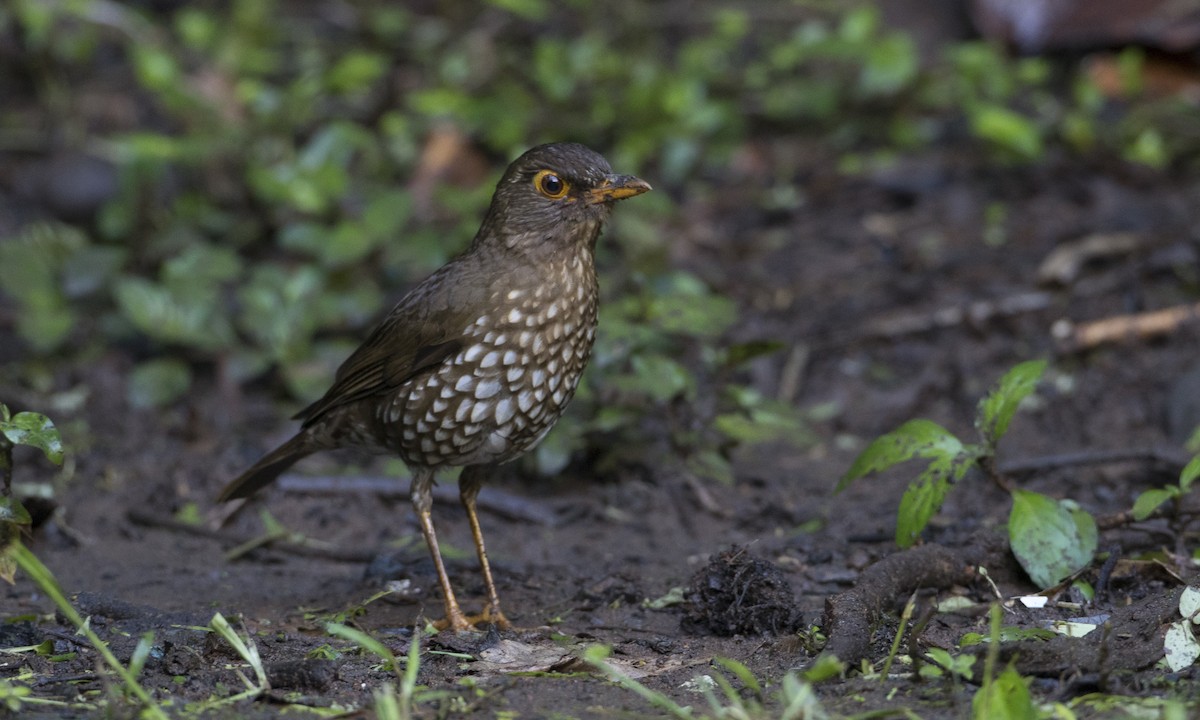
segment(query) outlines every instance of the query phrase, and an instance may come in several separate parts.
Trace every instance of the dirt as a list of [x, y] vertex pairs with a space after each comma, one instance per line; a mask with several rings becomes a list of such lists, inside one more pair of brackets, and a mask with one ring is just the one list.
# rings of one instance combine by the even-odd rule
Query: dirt
[[[714, 657], [744, 662], [771, 697], [789, 670], [810, 666], [820, 645], [807, 629], [820, 625], [834, 644], [852, 639], [878, 671], [887, 656], [902, 606], [915, 590], [925, 605], [957, 595], [978, 603], [966, 611], [924, 614], [923, 629], [901, 650], [956, 649], [964, 632], [986, 633], [986, 603], [1036, 590], [995, 539], [1007, 522], [1007, 494], [978, 475], [966, 478], [924, 535], [924, 551], [947, 569], [914, 575], [929, 560], [903, 561], [892, 541], [896, 509], [913, 467], [862, 480], [838, 495], [831, 489], [866, 441], [912, 417], [926, 417], [969, 434], [976, 401], [1012, 364], [1038, 356], [1053, 360], [1036, 402], [1018, 414], [1002, 446], [1001, 465], [1067, 453], [1166, 449], [1168, 458], [1053, 464], [1012, 476], [1018, 486], [1073, 500], [1103, 519], [1100, 545], [1125, 561], [1156, 553], [1160, 565], [1119, 564], [1097, 601], [1037, 611], [1008, 604], [1003, 623], [1033, 629], [1055, 619], [1111, 613], [1143, 622], [1119, 642], [1058, 640], [1023, 654], [1035, 697], [1074, 703], [1081, 717], [1103, 715], [1082, 700], [1092, 691], [1198, 699], [1195, 670], [1169, 675], [1155, 666], [1174, 595], [1191, 575], [1191, 538], [1162, 519], [1134, 526], [1117, 518], [1143, 490], [1176, 480], [1181, 442], [1196, 421], [1186, 379], [1197, 371], [1195, 323], [1159, 336], [1064, 353], [1050, 330], [1060, 320], [1079, 322], [1193, 301], [1196, 286], [1199, 179], [1191, 174], [1151, 174], [1120, 165], [1052, 158], [1032, 169], [1000, 169], [976, 152], [932, 152], [891, 170], [857, 178], [841, 177], [821, 149], [785, 137], [757, 148], [774, 166], [754, 177], [790, 177], [801, 200], [792, 210], [762, 210], [769, 188], [739, 176], [705, 197], [683, 199], [672, 251], [679, 261], [743, 304], [739, 337], [780, 339], [787, 347], [752, 367], [754, 385], [807, 411], [816, 441], [811, 447], [760, 447], [740, 452], [734, 485], [689, 480], [667, 463], [635, 475], [596, 478], [583, 469], [543, 480], [511, 468], [487, 487], [482, 522], [505, 611], [517, 630], [421, 639], [419, 717], [645, 717], [665, 714], [577, 659], [589, 644], [612, 646], [611, 664], [682, 705], [708, 708], [693, 679], [723, 673]], [[209, 376], [183, 401], [161, 412], [129, 408], [124, 385], [134, 359], [118, 346], [82, 364], [52, 366], [39, 392], [5, 372], [0, 397], [16, 409], [43, 409], [57, 418], [73, 451], [72, 477], [28, 543], [119, 657], [127, 660], [143, 632], [155, 633], [142, 681], [157, 696], [185, 706], [243, 690], [237, 655], [205, 628], [217, 610], [253, 636], [273, 687], [263, 698], [207, 708], [212, 717], [268, 717], [293, 704], [370, 710], [373, 693], [395, 677], [380, 661], [323, 632], [330, 619], [353, 624], [403, 656], [424, 618], [440, 616], [435, 577], [405, 495], [400, 463], [342, 452], [313, 458], [219, 525], [212, 499], [225, 482], [294, 428], [264, 383], [231, 400]], [[30, 669], [40, 698], [95, 700], [119, 692], [88, 647], [25, 576], [0, 589], [4, 647], [52, 641], [57, 659], [26, 653], [0, 656], [0, 679]], [[925, 718], [966, 717], [979, 678], [918, 680], [902, 662], [887, 681], [854, 673], [816, 686], [823, 704], [834, 713], [910, 708]], [[468, 611], [480, 609], [483, 595], [467, 523], [452, 498], [434, 505], [452, 579]], [[1039, 284], [1036, 270], [1052, 251], [1079, 238], [1118, 232], [1134, 234], [1134, 250], [1086, 262], [1069, 284]], [[260, 513], [268, 513], [297, 537], [226, 556], [238, 543], [264, 533]], [[1032, 310], [952, 315], [976, 302], [998, 304], [1033, 292], [1044, 300]], [[17, 481], [49, 481], [57, 471], [31, 452], [19, 452]], [[0, 321], [6, 361], [18, 361], [10, 314]], [[191, 502], [205, 514], [199, 531], [172, 518]], [[100, 714], [28, 705], [22, 717]], [[762, 602], [719, 596], [745, 579]], [[826, 604], [853, 617], [851, 632], [827, 621]], [[53, 408], [75, 389], [85, 397], [77, 411]], [[1095, 586], [1103, 578], [1099, 560], [1082, 575]], [[995, 590], [969, 564], [986, 562]], [[1007, 213], [989, 227], [989, 206]], [[887, 572], [863, 572], [891, 557]]]

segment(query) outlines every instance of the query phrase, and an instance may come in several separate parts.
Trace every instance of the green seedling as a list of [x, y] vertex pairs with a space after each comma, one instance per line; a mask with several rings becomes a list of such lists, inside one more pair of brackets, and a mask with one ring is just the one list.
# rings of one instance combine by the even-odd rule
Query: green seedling
[[251, 682], [239, 669], [236, 671], [246, 688], [242, 693], [220, 700], [218, 704], [227, 704], [255, 698], [267, 692], [270, 688], [257, 646], [248, 634], [244, 636], [235, 631], [224, 616], [218, 611], [210, 622], [211, 629], [224, 639], [251, 668], [255, 676], [255, 682]]
[[402, 663], [387, 646], [367, 633], [345, 625], [334, 623], [329, 623], [324, 627], [329, 634], [353, 642], [364, 650], [380, 658], [386, 667], [396, 674], [399, 685], [399, 693], [389, 684], [376, 692], [376, 709], [381, 717], [395, 718], [395, 720], [409, 720], [413, 717], [414, 706], [417, 701], [417, 681], [420, 665], [420, 643], [421, 633], [419, 629], [414, 628], [407, 655]]
[[1024, 362], [1011, 369], [979, 404], [976, 416], [977, 442], [966, 443], [938, 424], [926, 419], [912, 420], [873, 441], [857, 458], [837, 484], [836, 491], [844, 490], [852, 481], [918, 457], [929, 461], [925, 469], [912, 481], [903, 496], [897, 514], [896, 543], [904, 548], [913, 545], [952, 489], [972, 469], [978, 469], [1012, 494], [1013, 502], [1008, 524], [1011, 547], [1022, 566], [1039, 587], [1051, 587], [1086, 566], [1094, 555], [1098, 541], [1095, 523], [1091, 516], [1069, 501], [1059, 501], [1034, 492], [1015, 489], [997, 472], [996, 451], [1022, 401], [1033, 392], [1047, 365], [1043, 360]]
[[1178, 509], [1178, 501], [1189, 492], [1192, 484], [1200, 474], [1200, 454], [1191, 459], [1181, 472], [1177, 484], [1144, 490], [1135, 500], [1132, 510], [1133, 519], [1139, 521], [1147, 519], [1166, 503], [1170, 502]]
[[915, 458], [925, 458], [930, 462], [908, 488], [901, 502], [897, 521], [896, 542], [902, 547], [911, 546], [932, 517], [942, 505], [952, 485], [962, 479], [971, 468], [993, 470], [997, 445], [1006, 432], [1020, 402], [1033, 391], [1046, 366], [1045, 361], [1030, 361], [1019, 365], [1009, 371], [994, 390], [980, 402], [976, 418], [978, 443], [966, 444], [937, 423], [923, 419], [909, 420], [899, 428], [876, 439], [857, 458], [837, 484], [836, 491], [842, 491], [852, 482], [869, 474], [881, 471]]
[[19, 444], [40, 449], [52, 463], [61, 464], [64, 458], [64, 451], [59, 432], [50, 419], [38, 413], [24, 412], [13, 415], [5, 404], [0, 403], [0, 577], [11, 584], [15, 581], [16, 561], [12, 554], [19, 541], [22, 530], [30, 526], [31, 518], [24, 506], [12, 493], [13, 467], [12, 449]]
[[920, 676], [926, 678], [940, 677], [947, 674], [958, 680], [970, 680], [977, 657], [973, 655], [954, 656], [949, 652], [941, 648], [930, 648], [925, 655], [930, 664], [923, 664], [920, 669]]
[[12, 449], [19, 444], [40, 449], [50, 461], [60, 465], [65, 457], [59, 432], [50, 419], [43, 415], [31, 412], [23, 412], [12, 415], [8, 407], [0, 402], [0, 577], [11, 584], [15, 581], [16, 562], [12, 554], [19, 540], [22, 529], [30, 526], [31, 518], [24, 506], [12, 493], [13, 465]]
[[1011, 664], [1000, 674], [996, 675], [996, 666], [999, 658], [1002, 610], [998, 604], [993, 604], [989, 612], [989, 645], [986, 653], [982, 684], [972, 699], [972, 717], [976, 720], [986, 720], [998, 718], [1033, 718], [1038, 716], [1037, 710], [1032, 701], [1026, 681]]

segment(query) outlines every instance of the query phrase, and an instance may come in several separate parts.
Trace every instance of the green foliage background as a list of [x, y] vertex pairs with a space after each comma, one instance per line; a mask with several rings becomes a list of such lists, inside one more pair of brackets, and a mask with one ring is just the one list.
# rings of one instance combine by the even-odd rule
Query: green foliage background
[[[928, 144], [966, 140], [1008, 162], [1035, 162], [1049, 152], [1106, 152], [1158, 166], [1169, 164], [1192, 139], [1148, 113], [1101, 120], [1104, 100], [1082, 75], [1035, 58], [1012, 60], [991, 44], [964, 43], [923, 65], [912, 37], [885, 28], [874, 4], [780, 3], [788, 22], [749, 6], [702, 2], [686, 20], [664, 17], [658, 3], [519, 0], [438, 3], [436, 15], [369, 0], [337, 4], [251, 0], [171, 5], [159, 13], [105, 0], [14, 0], [0, 8], [0, 32], [14, 35], [25, 52], [9, 67], [32, 86], [46, 131], [20, 127], [37, 142], [106, 159], [119, 170], [119, 189], [92, 224], [38, 222], [0, 240], [0, 291], [18, 306], [18, 331], [32, 354], [82, 357], [102, 346], [124, 345], [141, 359], [129, 382], [129, 400], [144, 407], [171, 403], [190, 389], [195, 371], [213, 368], [230, 384], [271, 376], [297, 401], [315, 398], [372, 320], [401, 292], [467, 244], [490, 195], [493, 184], [435, 186], [429, 199], [410, 184], [429, 136], [450, 127], [472, 139], [491, 161], [493, 178], [510, 158], [537, 142], [576, 139], [603, 151], [617, 168], [651, 179], [657, 191], [623, 208], [601, 251], [605, 303], [597, 358], [572, 413], [537, 456], [543, 470], [554, 471], [582, 448], [624, 448], [616, 463], [656, 449], [645, 438], [662, 438], [693, 472], [728, 480], [728, 451], [739, 444], [806, 437], [797, 411], [763, 397], [743, 382], [737, 368], [772, 345], [732, 346], [726, 339], [738, 309], [685, 270], [668, 265], [667, 239], [678, 220], [672, 198], [719, 183], [734, 152], [753, 136], [796, 134], [823, 138], [852, 173]], [[117, 84], [137, 122], [99, 128], [82, 109], [88, 83]], [[1139, 55], [1122, 58], [1130, 92], [1137, 92]], [[29, 119], [0, 108], [0, 129], [15, 130]], [[763, 178], [764, 186], [786, 185], [786, 178]]]

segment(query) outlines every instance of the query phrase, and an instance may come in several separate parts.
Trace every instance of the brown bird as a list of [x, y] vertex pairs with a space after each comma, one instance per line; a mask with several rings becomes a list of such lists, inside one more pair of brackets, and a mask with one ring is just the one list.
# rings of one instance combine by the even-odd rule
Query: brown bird
[[[412, 471], [411, 498], [436, 568], [446, 616], [438, 626], [460, 632], [484, 621], [509, 627], [500, 607], [476, 511], [476, 496], [490, 467], [513, 460], [535, 446], [553, 426], [572, 397], [591, 352], [597, 320], [598, 291], [593, 256], [595, 243], [615, 201], [650, 191], [650, 185], [634, 176], [614, 174], [604, 157], [579, 144], [561, 143], [535, 146], [512, 163], [499, 181], [483, 223], [467, 251], [435, 272], [403, 298], [361, 346], [340, 367], [326, 395], [295, 416], [303, 421], [300, 432], [223, 488], [219, 501], [246, 497], [265, 486], [299, 459], [321, 450], [352, 446], [398, 454]], [[488, 595], [485, 611], [469, 618], [460, 610], [443, 563], [431, 517], [432, 493], [436, 470], [448, 466], [464, 466], [459, 483]]]

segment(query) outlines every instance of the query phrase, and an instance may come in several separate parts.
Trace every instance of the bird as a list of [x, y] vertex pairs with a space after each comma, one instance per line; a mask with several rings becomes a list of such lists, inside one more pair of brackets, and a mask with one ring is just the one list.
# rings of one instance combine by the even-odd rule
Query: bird
[[[340, 366], [327, 393], [294, 417], [302, 422], [299, 432], [223, 487], [219, 502], [251, 496], [301, 459], [318, 451], [348, 447], [398, 455], [411, 471], [411, 502], [434, 564], [445, 614], [435, 628], [459, 633], [491, 624], [502, 630], [513, 627], [502, 611], [475, 507], [481, 485], [497, 465], [514, 460], [535, 447], [556, 423], [574, 394], [593, 347], [598, 317], [598, 284], [594, 262], [595, 245], [615, 202], [650, 191], [651, 185], [636, 176], [614, 173], [605, 157], [581, 144], [562, 142], [534, 146], [512, 162], [499, 180], [481, 225], [468, 248], [409, 291]], [[482, 612], [468, 617], [457, 601], [440, 552], [431, 512], [436, 472], [459, 466], [460, 501], [466, 512], [488, 598]]]

